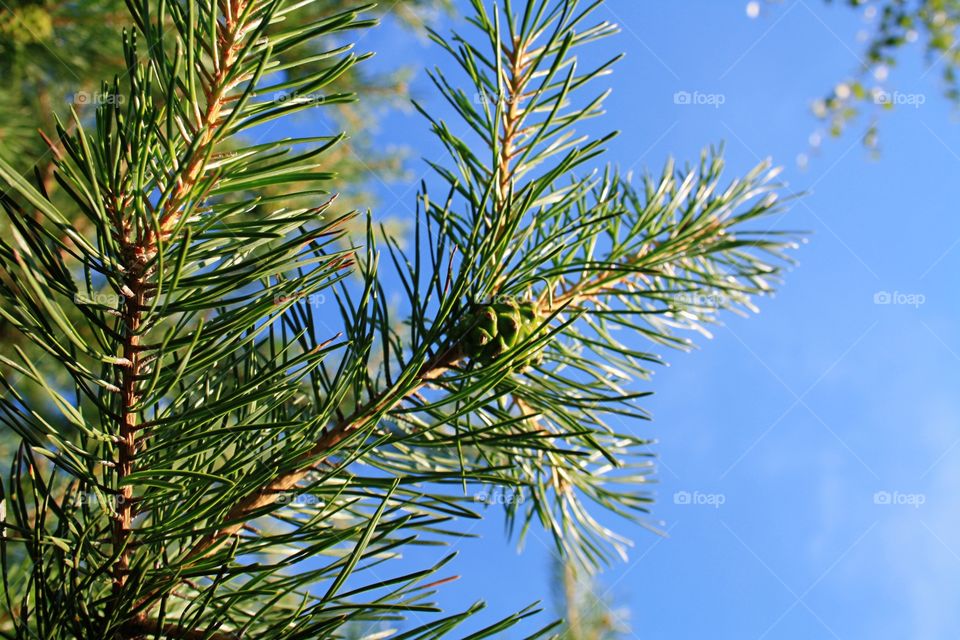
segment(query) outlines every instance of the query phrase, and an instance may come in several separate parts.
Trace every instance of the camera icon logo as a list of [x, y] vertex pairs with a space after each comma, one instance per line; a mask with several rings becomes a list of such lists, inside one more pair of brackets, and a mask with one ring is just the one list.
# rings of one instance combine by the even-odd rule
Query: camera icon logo
[[683, 105], [687, 105], [691, 104], [692, 98], [691, 93], [687, 91], [679, 91], [673, 94], [673, 98], [674, 104]]
[[886, 305], [891, 304], [892, 300], [891, 294], [887, 291], [879, 291], [874, 294], [873, 298], [874, 304]]
[[673, 498], [674, 503], [680, 505], [687, 505], [691, 504], [692, 497], [689, 491], [679, 491], [674, 493]]

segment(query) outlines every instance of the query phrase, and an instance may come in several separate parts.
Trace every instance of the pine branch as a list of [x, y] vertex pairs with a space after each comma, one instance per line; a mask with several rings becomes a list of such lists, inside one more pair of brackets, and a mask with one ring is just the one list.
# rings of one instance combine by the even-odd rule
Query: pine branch
[[497, 167], [499, 178], [497, 195], [500, 202], [498, 220], [510, 215], [504, 209], [504, 204], [509, 203], [512, 177], [511, 163], [517, 152], [515, 147], [523, 120], [523, 111], [520, 107], [520, 102], [530, 97], [524, 95], [530, 77], [529, 72], [533, 68], [527, 48], [529, 41], [514, 38], [510, 48], [505, 55], [507, 66], [501, 80], [505, 86], [504, 99], [506, 105], [503, 120]]
[[[118, 456], [116, 467], [120, 489], [118, 510], [113, 535], [113, 547], [119, 554], [113, 571], [116, 591], [122, 590], [130, 568], [130, 553], [128, 546], [132, 532], [134, 486], [125, 481], [134, 471], [134, 463], [140, 444], [138, 418], [141, 396], [137, 386], [145, 373], [142, 366], [141, 330], [144, 312], [148, 307], [148, 264], [158, 253], [158, 243], [168, 242], [173, 227], [178, 223], [184, 202], [193, 193], [203, 172], [222, 118], [221, 113], [228, 94], [240, 80], [234, 73], [238, 50], [242, 46], [251, 7], [246, 0], [221, 0], [225, 19], [216, 25], [217, 35], [213, 58], [215, 76], [202, 86], [207, 107], [195, 124], [187, 155], [181, 159], [181, 166], [173, 196], [166, 201], [159, 216], [159, 234], [151, 228], [140, 230], [134, 238], [120, 211], [113, 211], [114, 233], [121, 238], [122, 255], [126, 262], [121, 266], [126, 274], [124, 294], [126, 298], [122, 318], [124, 332]], [[122, 203], [133, 201], [130, 194], [121, 192], [113, 195], [114, 201]]]
[[[611, 301], [622, 298], [621, 286], [627, 285], [644, 296], [644, 280], [667, 277], [682, 264], [692, 264], [696, 257], [734, 249], [739, 245], [723, 241], [726, 230], [770, 210], [775, 200], [765, 201], [752, 211], [726, 219], [728, 213], [768, 187], [747, 183], [712, 203], [701, 199], [716, 190], [715, 184], [699, 183], [692, 174], [683, 178], [667, 207], [655, 198], [644, 205], [628, 185], [617, 178], [597, 188], [598, 198], [593, 211], [581, 216], [603, 218], [628, 215], [638, 220], [637, 227], [624, 239], [615, 243], [608, 258], [576, 263], [568, 272], [583, 275], [578, 281], [567, 283], [564, 277], [557, 280], [558, 293], [544, 286], [538, 298], [538, 315], [543, 318], [556, 317], [560, 312], [602, 313], [610, 309]], [[375, 395], [348, 415], [331, 425], [312, 447], [288, 465], [289, 470], [277, 475], [253, 492], [239, 498], [223, 517], [223, 525], [194, 544], [185, 557], [192, 561], [207, 554], [242, 529], [243, 523], [270, 511], [277, 498], [293, 490], [352, 435], [367, 434], [399, 407], [417, 398], [429, 380], [446, 389], [443, 376], [470, 363], [470, 358], [459, 344], [455, 350], [440, 351], [442, 355], [418, 367], [410, 360], [407, 368], [393, 375], [398, 382]], [[533, 54], [524, 52], [546, 28], [530, 28], [529, 35], [508, 37], [514, 48], [503, 46], [505, 85], [509, 88], [498, 147], [497, 171], [486, 174], [495, 184], [499, 200], [489, 218], [501, 230], [515, 229], [525, 210], [517, 206], [516, 193], [503, 187], [503, 178], [511, 176], [510, 162], [518, 152], [514, 144], [528, 110], [520, 107], [522, 94], [537, 69], [531, 58], [543, 65], [552, 44], [543, 45]], [[563, 52], [578, 37], [564, 32], [567, 14], [544, 18], [559, 23], [551, 41], [568, 43], [557, 51]], [[729, 272], [722, 276], [710, 277], [709, 283], [736, 294]], [[674, 181], [669, 167], [661, 184], [647, 193], [666, 194]], [[701, 185], [694, 202], [685, 211], [682, 199], [697, 183]], [[716, 163], [703, 171], [703, 182], [716, 181], [720, 171]], [[589, 239], [588, 235], [569, 245], [569, 254], [574, 256]], [[538, 266], [543, 261], [532, 252], [525, 259], [527, 264]], [[538, 420], [532, 420], [532, 432], [549, 433]], [[758, 273], [775, 274], [775, 269], [757, 262]], [[519, 407], [529, 407], [522, 394], [513, 398]], [[520, 285], [499, 279], [496, 286], [509, 285], [515, 291]], [[673, 295], [673, 291], [649, 291], [650, 296]], [[536, 345], [518, 345], [518, 351], [535, 351]], [[570, 24], [575, 24], [583, 18], [570, 12]], [[477, 216], [475, 224], [489, 224], [484, 216]], [[674, 219], [674, 210], [683, 210], [682, 218]], [[543, 229], [546, 220], [529, 226]], [[556, 216], [557, 211], [544, 210], [547, 215]], [[558, 494], [568, 493], [558, 484]], [[632, 396], [620, 391], [624, 400]], [[541, 96], [543, 88], [532, 92]], [[605, 26], [593, 31], [606, 32]], [[562, 63], [552, 63], [555, 70]], [[563, 102], [563, 92], [556, 99]], [[509, 371], [510, 364], [500, 369]]]
[[174, 193], [165, 203], [159, 218], [159, 238], [154, 238], [154, 231], [148, 227], [143, 238], [139, 240], [134, 252], [138, 260], [145, 262], [155, 257], [157, 241], [166, 241], [177, 223], [185, 200], [195, 191], [197, 181], [204, 172], [210, 153], [211, 144], [217, 136], [223, 119], [222, 112], [228, 100], [228, 94], [245, 78], [234, 72], [238, 54], [244, 43], [245, 32], [250, 28], [248, 21], [255, 5], [247, 0], [218, 0], [223, 8], [224, 20], [216, 24], [217, 36], [212, 60], [214, 75], [208, 82], [203, 77], [202, 86], [207, 109], [197, 119], [191, 132], [194, 137], [189, 144], [187, 156], [182, 159]]
[[[574, 49], [617, 31], [610, 23], [586, 24], [598, 1], [530, 0], [516, 13], [511, 3], [472, 2], [477, 37], [433, 38], [464, 72], [466, 91], [435, 69], [432, 78], [470, 138], [421, 109], [451, 156], [421, 188], [411, 249], [387, 239], [384, 266], [369, 215], [363, 242], [343, 245], [351, 215], [331, 214], [329, 151], [343, 136], [243, 141], [244, 132], [312, 106], [347, 104], [354, 96], [335, 91], [336, 81], [362, 60], [338, 35], [371, 24], [355, 9], [287, 24], [300, 0], [129, 1], [138, 35], [124, 39], [128, 74], [105, 89], [114, 99], [99, 106], [95, 122], [57, 125], [56, 177], [71, 214], [1, 160], [2, 204], [14, 232], [0, 239], [0, 315], [61, 367], [63, 380], [52, 382], [24, 351], [0, 357], [0, 421], [24, 441], [6, 486], [12, 520], [0, 542], [0, 562], [16, 544], [26, 570], [4, 576], [6, 592], [21, 613], [10, 621], [18, 636], [33, 636], [336, 637], [346, 625], [440, 611], [425, 599], [445, 578], [430, 578], [450, 557], [422, 570], [388, 577], [369, 573], [409, 545], [431, 545], [461, 535], [460, 522], [480, 517], [468, 487], [516, 492], [503, 508], [521, 536], [536, 522], [552, 533], [559, 551], [586, 567], [600, 565], [629, 544], [596, 520], [596, 507], [642, 522], [652, 500], [643, 488], [652, 470], [646, 439], [616, 431], [610, 417], [647, 418], [640, 402], [650, 391], [631, 387], [661, 355], [624, 343], [624, 335], [641, 336], [660, 346], [686, 346], [682, 331], [703, 329], [722, 309], [752, 308], [751, 297], [769, 291], [784, 261], [782, 237], [748, 227], [777, 209], [775, 174], [765, 165], [728, 185], [721, 184], [721, 161], [705, 154], [698, 168], [632, 180], [612, 170], [585, 170], [613, 134], [594, 138], [575, 133], [578, 122], [601, 114], [605, 91], [583, 97], [583, 89], [607, 73], [614, 60], [583, 70]], [[479, 608], [428, 620], [402, 637], [431, 639], [450, 632]], [[525, 609], [473, 635], [494, 637], [533, 612]], [[35, 411], [22, 392], [27, 384], [43, 391], [45, 402]], [[329, 50], [297, 49], [318, 38], [331, 43]], [[80, 233], [72, 218], [89, 220], [90, 234]], [[290, 205], [323, 194], [322, 205]], [[496, 102], [470, 100], [469, 94], [497, 95]], [[404, 299], [398, 310], [390, 301], [398, 289]]]

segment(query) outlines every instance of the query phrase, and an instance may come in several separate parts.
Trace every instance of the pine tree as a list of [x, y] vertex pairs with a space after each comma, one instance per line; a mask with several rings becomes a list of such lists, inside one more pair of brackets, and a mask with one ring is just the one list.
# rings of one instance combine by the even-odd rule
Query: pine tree
[[[651, 501], [649, 440], [614, 428], [626, 418], [644, 418], [642, 382], [661, 357], [636, 346], [640, 337], [659, 347], [687, 347], [686, 331], [702, 331], [721, 309], [752, 309], [751, 297], [771, 291], [792, 241], [763, 220], [778, 209], [776, 171], [765, 164], [725, 184], [719, 154], [707, 154], [691, 169], [674, 168], [636, 180], [598, 162], [612, 134], [592, 139], [574, 131], [581, 121], [602, 115], [603, 79], [616, 60], [584, 69], [576, 52], [617, 29], [592, 17], [599, 0], [471, 1], [470, 34], [431, 37], [460, 70], [456, 78], [434, 69], [431, 78], [452, 109], [452, 122], [418, 106], [449, 155], [421, 186], [408, 249], [390, 238], [379, 252], [371, 216], [332, 209], [338, 183], [330, 160], [342, 136], [314, 136], [249, 144], [243, 133], [266, 122], [310, 109], [346, 108], [356, 97], [335, 87], [365, 59], [350, 43], [373, 23], [364, 5], [314, 13], [304, 0], [127, 0], [131, 28], [122, 38], [125, 71], [103, 85], [94, 121], [57, 122], [54, 179], [70, 202], [54, 202], [35, 173], [21, 174], [9, 156], [0, 160], [1, 201], [11, 230], [0, 238], [0, 313], [70, 384], [53, 383], [31, 351], [13, 345], [0, 355], [0, 421], [21, 439], [2, 486], [5, 515], [0, 543], [7, 638], [332, 638], [400, 626], [395, 638], [436, 638], [460, 628], [482, 605], [451, 615], [431, 602], [449, 555], [417, 571], [393, 561], [403, 548], [455, 540], [466, 521], [481, 517], [471, 492], [506, 492], [506, 518], [521, 538], [531, 526], [547, 529], [561, 554], [586, 571], [622, 555], [627, 542], [596, 519], [605, 510], [642, 522]], [[532, 605], [469, 637], [495, 637], [537, 610]], [[346, 239], [353, 218], [366, 223], [362, 243]], [[391, 307], [386, 290], [402, 290], [403, 308]], [[44, 403], [26, 401], [28, 388], [42, 389]], [[319, 55], [327, 64], [301, 74]]]

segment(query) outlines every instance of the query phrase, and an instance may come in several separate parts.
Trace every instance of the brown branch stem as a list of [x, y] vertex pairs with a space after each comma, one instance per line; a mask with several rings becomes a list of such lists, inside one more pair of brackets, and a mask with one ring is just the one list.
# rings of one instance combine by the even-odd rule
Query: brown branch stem
[[186, 159], [178, 176], [177, 186], [172, 195], [165, 203], [159, 217], [159, 233], [148, 227], [137, 244], [137, 260], [148, 262], [156, 254], [158, 242], [166, 241], [179, 220], [180, 212], [206, 168], [206, 152], [216, 136], [225, 106], [229, 100], [228, 95], [238, 82], [238, 78], [230, 79], [242, 41], [243, 26], [237, 21], [245, 8], [246, 0], [227, 0], [224, 24], [218, 26], [218, 46], [215, 63], [216, 70], [205, 91], [206, 107], [196, 123], [195, 134], [199, 136], [194, 152]]
[[[143, 288], [142, 275], [134, 271], [126, 284], [132, 294], [125, 301], [122, 321], [124, 334], [123, 345], [123, 358], [129, 363], [123, 369], [121, 379], [121, 401], [118, 449], [116, 471], [120, 482], [132, 473], [138, 443], [137, 438], [138, 423], [136, 409], [139, 400], [137, 380], [141, 372], [140, 328], [142, 320], [140, 308], [143, 303]], [[119, 553], [113, 568], [114, 590], [119, 590], [125, 585], [129, 568], [130, 551], [127, 547], [131, 533], [133, 500], [133, 486], [126, 484], [119, 488], [117, 509], [114, 518], [112, 540], [114, 551]]]
[[123, 368], [120, 385], [120, 401], [116, 469], [119, 488], [111, 538], [114, 552], [118, 554], [111, 570], [115, 593], [125, 587], [130, 569], [130, 554], [135, 545], [132, 541], [134, 508], [134, 486], [123, 482], [133, 473], [138, 448], [142, 445], [141, 438], [139, 383], [143, 380], [147, 361], [142, 357], [141, 332], [150, 289], [148, 264], [179, 218], [182, 208], [205, 170], [209, 147], [213, 143], [226, 96], [237, 81], [226, 80], [231, 76], [242, 38], [243, 27], [237, 20], [244, 10], [245, 0], [225, 0], [225, 19], [219, 30], [216, 72], [213, 83], [205, 88], [207, 106], [195, 129], [200, 138], [193, 151], [185, 160], [174, 194], [164, 207], [160, 219], [160, 234], [155, 234], [152, 228], [134, 238], [123, 217], [127, 197], [118, 197], [114, 220], [120, 238], [126, 272], [124, 293], [125, 297], [121, 320], [123, 336], [122, 345]]
[[529, 64], [524, 44], [517, 38], [512, 44], [512, 49], [505, 52], [509, 64], [504, 81], [507, 93], [505, 97], [506, 109], [503, 115], [502, 132], [498, 160], [498, 187], [499, 205], [497, 215], [505, 215], [506, 207], [512, 184], [512, 173], [511, 162], [517, 152], [516, 145], [524, 118], [524, 112], [520, 107], [520, 102], [530, 77], [525, 73]]

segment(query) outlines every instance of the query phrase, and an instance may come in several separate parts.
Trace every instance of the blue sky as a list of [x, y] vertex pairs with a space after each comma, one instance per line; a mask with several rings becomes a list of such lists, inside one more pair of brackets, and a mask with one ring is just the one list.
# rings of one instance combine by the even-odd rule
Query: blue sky
[[[809, 104], [859, 66], [857, 32], [869, 27], [862, 12], [813, 0], [784, 0], [749, 18], [742, 0], [685, 0], [681, 2], [608, 1], [599, 15], [623, 26], [621, 35], [596, 46], [597, 57], [626, 51], [614, 74], [606, 121], [590, 127], [622, 130], [607, 158], [621, 166], [658, 171], [669, 156], [692, 163], [705, 146], [724, 141], [731, 180], [767, 156], [782, 166], [791, 192], [806, 192], [777, 224], [813, 232], [777, 297], [761, 301], [762, 313], [749, 318], [730, 316], [696, 352], [667, 354], [670, 366], [657, 372], [648, 406], [656, 420], [625, 427], [659, 440], [655, 515], [669, 535], [661, 538], [638, 527], [624, 527], [636, 544], [628, 562], [602, 575], [603, 590], [628, 611], [636, 638], [956, 638], [960, 633], [960, 514], [953, 499], [960, 484], [960, 326], [954, 275], [960, 266], [960, 219], [955, 209], [960, 189], [960, 135], [949, 106], [939, 95], [938, 68], [930, 70], [918, 51], [910, 49], [886, 82], [889, 88], [926, 97], [922, 106], [898, 108], [880, 119], [882, 157], [873, 161], [854, 134], [810, 148], [818, 125]], [[439, 602], [451, 611], [483, 598], [491, 605], [487, 621], [550, 594], [552, 578], [546, 536], [537, 531], [519, 555], [493, 509], [489, 519], [472, 530], [480, 538], [462, 543], [453, 570], [464, 578], [440, 590]], [[389, 26], [367, 36], [361, 46], [379, 51], [378, 65], [439, 63], [440, 54], [426, 42], [413, 41]], [[376, 134], [379, 143], [412, 146], [416, 156], [439, 157], [422, 119], [412, 113], [391, 113]], [[416, 181], [379, 187], [383, 203], [377, 215], [410, 216]], [[675, 92], [721, 95], [723, 105], [675, 104]], [[442, 108], [420, 74], [413, 90], [428, 107]], [[893, 300], [923, 304], [876, 304], [880, 292], [889, 292]], [[722, 505], [682, 504], [685, 495]], [[423, 173], [423, 164], [413, 161], [411, 179]]]

